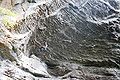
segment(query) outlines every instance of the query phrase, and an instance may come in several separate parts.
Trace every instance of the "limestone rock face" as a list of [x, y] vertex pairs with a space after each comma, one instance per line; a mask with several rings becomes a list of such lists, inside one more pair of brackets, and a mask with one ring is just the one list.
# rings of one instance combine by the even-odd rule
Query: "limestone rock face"
[[[52, 4], [49, 3], [41, 4], [38, 9], [38, 19], [33, 16], [32, 17], [38, 20], [38, 23], [32, 23], [30, 24], [35, 24], [37, 27], [32, 36], [29, 43], [30, 49], [30, 54], [34, 54], [43, 60], [49, 67], [51, 75], [52, 74], [58, 76], [65, 75], [63, 74], [58, 74], [60, 73], [64, 73], [69, 72], [69, 69], [59, 68], [60, 64], [60, 63], [64, 62], [75, 63], [80, 64], [86, 66], [97, 67], [99, 67], [95, 69], [99, 69], [102, 70], [101, 67], [114, 68], [120, 68], [119, 66], [120, 62], [119, 57], [120, 57], [119, 52], [119, 32], [115, 30], [115, 28], [120, 27], [120, 17], [119, 19], [120, 10], [119, 1], [109, 0], [103, 1], [105, 0], [87, 0], [89, 1], [84, 0], [80, 1], [81, 0], [61, 0], [57, 1], [55, 0], [51, 0]], [[110, 75], [110, 79], [112, 79], [113, 75]], [[109, 75], [110, 74], [105, 72], [105, 74]], [[112, 28], [113, 31], [109, 30]], [[102, 73], [100, 71], [101, 76], [105, 75], [101, 75]], [[91, 69], [90, 71], [95, 71]], [[28, 24], [29, 28], [31, 27]], [[54, 71], [58, 71], [57, 73]], [[108, 77], [104, 78], [107, 79]]]
[[[0, 72], [3, 76], [8, 78], [13, 79], [17, 76], [9, 77], [12, 75], [4, 75], [6, 66], [5, 64], [9, 64], [7, 68], [13, 69], [12, 73], [13, 72], [17, 71], [15, 75], [19, 72], [25, 72], [24, 74], [31, 77], [26, 78], [26, 80], [38, 79], [42, 80], [46, 79], [51, 80], [88, 80], [120, 80], [120, 54], [119, 45], [120, 47], [119, 41], [120, 37], [119, 33], [120, 33], [119, 29], [120, 25], [120, 0], [38, 0], [21, 1], [16, 2], [16, 7], [12, 7], [15, 12], [19, 6], [18, 12], [22, 12], [24, 18], [19, 21], [16, 29], [12, 30], [4, 30], [1, 32], [5, 32], [8, 34], [0, 34], [0, 40], [4, 36], [8, 36], [7, 47], [9, 47], [11, 53], [17, 54], [13, 57], [16, 59], [15, 64], [11, 62], [7, 62], [1, 61], [1, 68], [4, 70]], [[17, 78], [21, 78], [19, 76], [25, 77], [22, 75], [18, 74]], [[12, 71], [7, 71], [8, 73]]]
[[[105, 67], [115, 67], [119, 68], [119, 51], [116, 45], [116, 44], [120, 45], [117, 41], [113, 40], [113, 38], [112, 33], [114, 35], [116, 32], [114, 34], [109, 30], [110, 26], [112, 26], [116, 27], [117, 24], [119, 27], [119, 5], [117, 2], [113, 1], [115, 5], [112, 4], [111, 1], [97, 0], [81, 1], [77, 0], [71, 1], [61, 0], [57, 1], [53, 0], [52, 4], [47, 3], [39, 6], [40, 9], [38, 15], [38, 19], [37, 17], [38, 23], [34, 23], [37, 27], [30, 40], [30, 44], [31, 48], [30, 53], [34, 54], [46, 62], [46, 63], [59, 64], [59, 62], [71, 62], [80, 64], [88, 66]], [[41, 18], [42, 15], [45, 18]]]

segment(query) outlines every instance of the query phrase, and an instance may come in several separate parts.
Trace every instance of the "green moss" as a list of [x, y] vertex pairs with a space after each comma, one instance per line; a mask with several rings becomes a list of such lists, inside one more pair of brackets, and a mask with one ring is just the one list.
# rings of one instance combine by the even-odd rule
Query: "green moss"
[[10, 29], [10, 28], [14, 28], [14, 27], [16, 23], [15, 21], [11, 20], [9, 16], [4, 16], [2, 20], [2, 22], [6, 27]]
[[0, 15], [4, 16], [3, 17], [2, 22], [7, 28], [14, 28], [14, 25], [16, 25], [16, 20], [15, 20], [18, 15], [18, 14], [11, 11], [7, 9], [3, 8], [0, 7]]
[[0, 14], [9, 16], [13, 16], [14, 17], [18, 15], [14, 12], [13, 12], [10, 10], [0, 7]]

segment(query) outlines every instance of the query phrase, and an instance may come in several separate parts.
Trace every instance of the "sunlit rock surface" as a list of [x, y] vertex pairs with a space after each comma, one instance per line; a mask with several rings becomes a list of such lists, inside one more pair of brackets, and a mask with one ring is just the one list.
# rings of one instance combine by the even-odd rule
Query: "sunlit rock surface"
[[[13, 7], [13, 11], [16, 11], [21, 14], [22, 19], [18, 23], [17, 27], [13, 30], [6, 30], [1, 24], [0, 42], [4, 44], [15, 59], [13, 64], [9, 58], [10, 62], [1, 61], [1, 69], [2, 80], [5, 78], [15, 79], [15, 76], [11, 77], [11, 75], [6, 75], [6, 70], [6, 66], [2, 66], [2, 65], [6, 64], [7, 65], [11, 65], [14, 69], [15, 75], [18, 75], [19, 80], [25, 76], [18, 74], [20, 72], [24, 72], [25, 75], [30, 76], [25, 79], [28, 80], [38, 79], [42, 80], [46, 79], [51, 80], [72, 80], [119, 80], [120, 78], [120, 49], [119, 51], [120, 27], [120, 0], [42, 0], [38, 1], [38, 0], [22, 1], [15, 2], [15, 7]], [[7, 66], [7, 68], [11, 70], [11, 67]], [[15, 72], [16, 69], [19, 72]], [[7, 73], [9, 74], [9, 70]]]

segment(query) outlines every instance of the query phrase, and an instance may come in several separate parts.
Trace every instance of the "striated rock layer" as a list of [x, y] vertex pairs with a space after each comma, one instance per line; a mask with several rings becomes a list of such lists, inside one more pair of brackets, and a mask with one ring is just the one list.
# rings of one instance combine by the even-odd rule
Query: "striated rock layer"
[[[38, 1], [34, 0], [36, 1], [36, 3], [33, 1], [28, 3], [31, 4], [35, 4], [32, 6], [27, 6], [27, 7], [23, 12], [23, 19], [21, 19], [18, 23], [17, 28], [16, 28], [9, 33], [9, 31], [2, 28], [4, 34], [5, 31], [7, 33], [0, 36], [7, 35], [9, 34], [10, 38], [6, 43], [3, 41], [0, 42], [8, 46], [11, 50], [10, 51], [12, 55], [16, 59], [15, 62], [18, 63], [14, 66], [19, 66], [22, 71], [25, 71], [25, 74], [29, 74], [32, 78], [37, 79], [41, 79], [41, 77], [47, 77], [48, 80], [56, 80], [60, 79], [65, 80], [101, 80], [119, 80], [120, 78], [120, 56], [119, 43], [120, 35], [119, 37], [120, 29], [120, 1], [118, 0], [42, 0]], [[21, 1], [20, 3], [16, 4], [17, 6], [21, 5]], [[29, 2], [23, 2], [25, 5]], [[14, 79], [15, 76], [11, 77], [9, 77]], [[13, 10], [17, 9], [15, 6]], [[43, 63], [45, 61], [46, 65]], [[7, 75], [2, 75], [5, 76]], [[30, 78], [26, 79], [27, 80]]]

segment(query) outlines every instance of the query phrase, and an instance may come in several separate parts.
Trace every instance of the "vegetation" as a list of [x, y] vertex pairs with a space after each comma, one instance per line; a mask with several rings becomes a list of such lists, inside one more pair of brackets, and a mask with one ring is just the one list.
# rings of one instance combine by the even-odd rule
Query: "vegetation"
[[0, 15], [3, 16], [2, 21], [3, 24], [8, 28], [14, 28], [15, 23], [16, 25], [16, 20], [17, 14], [7, 9], [3, 8], [0, 7]]

